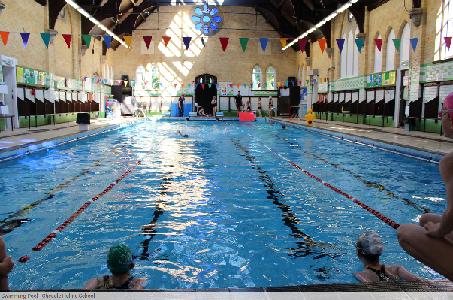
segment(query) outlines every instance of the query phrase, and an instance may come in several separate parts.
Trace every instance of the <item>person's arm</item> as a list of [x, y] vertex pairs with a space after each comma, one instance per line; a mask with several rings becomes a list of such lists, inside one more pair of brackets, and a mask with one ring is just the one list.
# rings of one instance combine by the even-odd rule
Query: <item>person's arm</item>
[[12, 270], [14, 266], [14, 264], [10, 256], [3, 259], [3, 260], [0, 264], [0, 291], [7, 291], [9, 288], [8, 279], [8, 275]]
[[97, 289], [97, 288], [99, 285], [99, 280], [98, 278], [94, 278], [92, 279], [85, 284], [85, 289], [88, 290], [92, 290]]
[[369, 283], [374, 281], [372, 280], [367, 276], [366, 276], [364, 272], [356, 272], [358, 273], [354, 273], [354, 275], [358, 281], [362, 282], [363, 283]]
[[442, 125], [443, 131], [445, 136], [453, 139], [453, 119], [452, 121], [448, 113], [443, 113], [442, 120]]
[[402, 266], [398, 266], [397, 269], [398, 276], [403, 280], [406, 281], [422, 281], [420, 278], [414, 275], [407, 270]]

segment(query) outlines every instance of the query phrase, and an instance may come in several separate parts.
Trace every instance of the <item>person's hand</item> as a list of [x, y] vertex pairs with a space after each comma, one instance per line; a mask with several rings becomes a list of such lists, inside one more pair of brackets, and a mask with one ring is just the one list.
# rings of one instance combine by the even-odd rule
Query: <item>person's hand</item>
[[14, 267], [14, 263], [11, 258], [11, 257], [7, 256], [0, 264], [0, 276], [6, 276], [11, 272]]
[[442, 236], [439, 231], [440, 227], [440, 223], [427, 222], [424, 226], [427, 235], [434, 238], [443, 238], [443, 234]]

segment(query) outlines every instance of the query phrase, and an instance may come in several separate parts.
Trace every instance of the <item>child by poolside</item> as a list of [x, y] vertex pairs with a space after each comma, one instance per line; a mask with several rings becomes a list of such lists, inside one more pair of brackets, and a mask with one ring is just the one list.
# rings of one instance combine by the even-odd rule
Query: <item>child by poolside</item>
[[8, 275], [12, 270], [14, 266], [14, 264], [11, 258], [12, 257], [7, 256], [6, 250], [6, 246], [1, 236], [0, 237], [0, 291], [7, 291], [8, 289]]

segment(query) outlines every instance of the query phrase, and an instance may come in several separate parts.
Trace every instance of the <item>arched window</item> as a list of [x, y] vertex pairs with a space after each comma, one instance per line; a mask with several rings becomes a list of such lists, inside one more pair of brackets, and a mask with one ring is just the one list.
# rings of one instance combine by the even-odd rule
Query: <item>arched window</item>
[[400, 48], [401, 46], [400, 53], [400, 65], [404, 63], [409, 61], [410, 57], [410, 49], [411, 47], [410, 42], [411, 36], [410, 38], [411, 32], [411, 28], [409, 22], [404, 28], [401, 37], [401, 43]]
[[[375, 54], [374, 67], [374, 71], [375, 73], [382, 72], [382, 48], [380, 52], [376, 45], [374, 48]], [[380, 33], [377, 37], [377, 39], [382, 39], [382, 35], [381, 37]]]
[[262, 71], [260, 67], [261, 66], [256, 65], [253, 69], [252, 74], [252, 89], [255, 90], [260, 90], [262, 86]]
[[144, 66], [138, 66], [136, 72], [136, 85], [138, 86], [142, 86], [144, 82], [145, 76], [145, 70]]
[[453, 57], [453, 47], [447, 48], [445, 42], [445, 37], [449, 37], [453, 36], [453, 0], [443, 0], [440, 8], [437, 14], [436, 27], [436, 33], [435, 47], [434, 60], [441, 60], [448, 59]]
[[148, 63], [146, 67], [146, 70], [144, 76], [144, 80], [147, 90], [158, 90], [160, 84], [159, 71], [158, 67], [154, 64]]
[[386, 59], [386, 71], [391, 71], [395, 69], [395, 48], [393, 40], [395, 39], [395, 33], [393, 29], [392, 29], [389, 34], [387, 38], [387, 42]]
[[340, 77], [343, 78], [347, 77], [347, 46], [346, 37], [345, 33], [342, 37], [345, 41], [344, 47], [342, 52], [341, 53], [341, 63], [340, 67], [341, 73]]
[[276, 88], [276, 71], [274, 67], [270, 66], [267, 68], [266, 75], [266, 89], [269, 90], [275, 90]]

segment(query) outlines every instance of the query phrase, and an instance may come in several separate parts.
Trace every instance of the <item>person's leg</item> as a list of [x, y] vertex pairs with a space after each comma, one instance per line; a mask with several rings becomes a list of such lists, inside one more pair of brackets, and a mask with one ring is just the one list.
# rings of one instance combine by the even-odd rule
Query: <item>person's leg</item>
[[8, 268], [6, 258], [7, 258], [6, 247], [4, 242], [1, 236], [0, 237], [0, 291], [7, 291], [8, 289], [8, 276], [7, 278]]
[[427, 266], [448, 278], [449, 280], [453, 280], [453, 258], [450, 253], [453, 253], [453, 245], [448, 242], [444, 239], [436, 239], [428, 236], [424, 228], [415, 224], [406, 224], [399, 227], [397, 233], [398, 239], [401, 246], [406, 252]]

